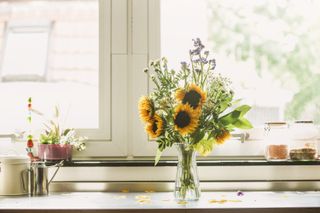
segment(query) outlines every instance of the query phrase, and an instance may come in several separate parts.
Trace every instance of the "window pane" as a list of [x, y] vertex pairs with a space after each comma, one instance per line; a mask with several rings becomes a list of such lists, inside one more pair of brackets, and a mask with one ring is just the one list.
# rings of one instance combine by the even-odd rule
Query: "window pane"
[[[60, 108], [62, 121], [65, 126], [84, 129], [98, 128], [99, 124], [98, 106], [99, 88], [98, 82], [99, 70], [98, 64], [99, 60], [99, 4], [98, 0], [24, 0], [18, 1], [0, 0], [0, 45], [2, 56], [0, 76], [0, 93], [1, 107], [0, 113], [1, 121], [0, 132], [4, 132], [26, 128], [27, 106], [27, 98], [32, 96], [34, 108], [42, 112], [50, 118], [56, 105]], [[34, 122], [35, 128], [41, 126], [41, 119], [34, 115]]]
[[[51, 27], [51, 25], [49, 22], [44, 25], [38, 25], [34, 24], [30, 25], [26, 25], [26, 23], [18, 23], [8, 22], [6, 29], [6, 33], [5, 44], [3, 53], [2, 72], [2, 76], [4, 81], [12, 79], [13, 81], [25, 78], [25, 79], [29, 79], [39, 77], [40, 79], [44, 77], [46, 68], [47, 56], [49, 39], [49, 35]], [[19, 61], [19, 63], [15, 62]], [[26, 76], [30, 76], [29, 78]]]
[[173, 1], [167, 0], [161, 0], [161, 54], [167, 57], [171, 65], [178, 69], [180, 61], [189, 60], [188, 50], [192, 48], [192, 39], [199, 37], [217, 60], [217, 67], [215, 71], [231, 78], [236, 94], [246, 102], [255, 107], [249, 114], [250, 119], [256, 126], [270, 120], [312, 120], [320, 124], [320, 93], [320, 77], [319, 70], [320, 56], [318, 52], [320, 45], [320, 2], [315, 0], [302, 1], [296, 0], [236, 0], [177, 0]]

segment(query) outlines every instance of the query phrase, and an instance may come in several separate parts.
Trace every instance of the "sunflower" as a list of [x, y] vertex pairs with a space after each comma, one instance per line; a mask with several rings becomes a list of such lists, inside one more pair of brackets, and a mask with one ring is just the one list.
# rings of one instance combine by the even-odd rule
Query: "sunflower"
[[184, 104], [188, 104], [194, 109], [199, 109], [205, 103], [206, 99], [206, 93], [202, 91], [202, 89], [198, 86], [194, 84], [190, 84], [192, 85], [188, 86], [187, 90], [179, 89], [176, 92], [176, 98]]
[[194, 110], [189, 104], [180, 104], [175, 108], [174, 121], [175, 129], [183, 136], [191, 133], [194, 132], [198, 125], [199, 119], [199, 112], [198, 110]]
[[231, 138], [231, 136], [230, 132], [226, 130], [222, 130], [216, 137], [216, 143], [218, 144], [222, 144], [227, 140]]
[[146, 126], [146, 131], [150, 137], [151, 138], [153, 139], [158, 137], [163, 133], [164, 127], [164, 120], [157, 114], [155, 114], [152, 120], [149, 121]]
[[144, 96], [140, 98], [139, 105], [139, 109], [140, 119], [145, 122], [148, 122], [152, 120], [153, 119], [154, 111], [154, 105], [151, 99], [146, 96]]
[[182, 101], [184, 98], [186, 94], [186, 91], [184, 89], [180, 88], [176, 90], [175, 94], [176, 98], [178, 101]]

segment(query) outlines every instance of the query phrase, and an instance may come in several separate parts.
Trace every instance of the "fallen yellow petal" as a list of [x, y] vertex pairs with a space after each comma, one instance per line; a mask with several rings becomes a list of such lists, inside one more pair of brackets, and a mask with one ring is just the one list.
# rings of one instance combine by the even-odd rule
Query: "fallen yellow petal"
[[142, 200], [138, 200], [136, 201], [140, 204], [147, 204], [151, 203], [151, 200], [149, 199], [140, 199]]
[[243, 202], [240, 200], [227, 200], [230, 202]]
[[146, 195], [138, 195], [134, 198], [139, 200], [143, 199], [144, 201], [146, 199], [150, 200], [152, 198], [150, 196]]
[[124, 195], [120, 196], [115, 196], [112, 198], [117, 199], [126, 199], [128, 197]]
[[217, 203], [222, 204], [228, 201], [224, 199], [220, 200], [218, 200], [212, 199], [214, 200], [210, 200], [209, 203]]
[[187, 204], [189, 202], [185, 201], [181, 200], [182, 201], [178, 201], [178, 204], [183, 205]]
[[151, 203], [151, 197], [147, 195], [139, 195], [135, 196], [136, 201], [140, 204], [147, 204]]
[[224, 199], [218, 200], [213, 199], [208, 201], [210, 202], [208, 203], [216, 203], [223, 204], [227, 202], [243, 202], [240, 200], [228, 200]]

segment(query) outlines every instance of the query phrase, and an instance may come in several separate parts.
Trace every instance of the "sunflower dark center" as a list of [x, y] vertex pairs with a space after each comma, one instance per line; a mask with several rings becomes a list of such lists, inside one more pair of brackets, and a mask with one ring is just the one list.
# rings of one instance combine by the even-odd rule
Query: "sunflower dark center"
[[193, 108], [195, 109], [196, 108], [199, 106], [199, 101], [200, 103], [201, 96], [198, 92], [194, 90], [190, 90], [190, 91], [186, 93], [182, 101], [183, 104], [188, 104]]
[[155, 134], [158, 129], [157, 124], [157, 122], [153, 122], [152, 129], [152, 130]]
[[189, 125], [191, 120], [191, 119], [188, 113], [184, 111], [179, 112], [176, 116], [176, 117], [174, 121], [176, 125], [180, 128], [183, 128]]

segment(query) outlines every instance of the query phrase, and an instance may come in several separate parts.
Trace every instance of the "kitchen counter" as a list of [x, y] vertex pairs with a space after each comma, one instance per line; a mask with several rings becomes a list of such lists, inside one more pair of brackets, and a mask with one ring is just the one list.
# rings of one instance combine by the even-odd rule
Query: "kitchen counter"
[[173, 193], [169, 192], [153, 192], [133, 193], [124, 191], [124, 192], [113, 193], [101, 192], [83, 192], [61, 193], [51, 193], [50, 196], [35, 197], [17, 196], [0, 196], [0, 212], [56, 212], [60, 210], [71, 212], [106, 212], [111, 213], [115, 212], [119, 213], [130, 212], [189, 212], [193, 213], [198, 212], [203, 212], [213, 213], [218, 212], [227, 213], [235, 212], [239, 213], [246, 212], [254, 212], [273, 213], [282, 212], [298, 213], [305, 212], [309, 213], [314, 212], [320, 212], [320, 192], [244, 192], [242, 196], [238, 196], [236, 192], [203, 192], [200, 200], [196, 202], [178, 202], [174, 200]]

